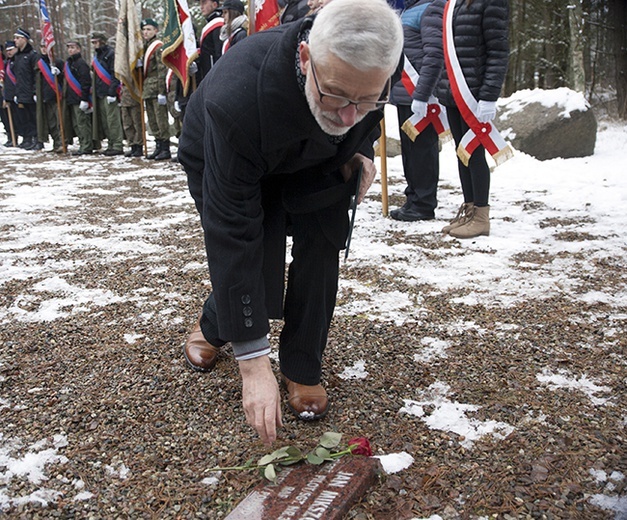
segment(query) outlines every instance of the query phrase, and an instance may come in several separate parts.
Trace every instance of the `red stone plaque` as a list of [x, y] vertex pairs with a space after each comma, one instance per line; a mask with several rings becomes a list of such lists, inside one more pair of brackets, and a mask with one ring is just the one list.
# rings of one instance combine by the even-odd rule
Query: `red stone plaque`
[[278, 475], [277, 483], [261, 483], [227, 516], [225, 520], [340, 520], [357, 500], [361, 498], [373, 483], [381, 468], [379, 459], [358, 456], [341, 458], [332, 463], [325, 463], [319, 466], [304, 464], [283, 468]]

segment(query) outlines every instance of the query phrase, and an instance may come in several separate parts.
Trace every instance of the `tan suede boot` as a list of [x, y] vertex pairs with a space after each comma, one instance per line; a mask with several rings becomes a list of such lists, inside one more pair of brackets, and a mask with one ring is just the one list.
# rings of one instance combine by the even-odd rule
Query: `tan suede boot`
[[464, 224], [450, 231], [449, 234], [454, 237], [463, 239], [468, 238], [472, 238], [483, 235], [488, 236], [490, 231], [489, 212], [489, 206], [481, 207], [476, 207], [475, 205], [472, 218]]
[[473, 213], [474, 207], [474, 203], [471, 202], [467, 203], [463, 203], [460, 207], [455, 217], [450, 221], [448, 225], [442, 228], [442, 233], [449, 233], [451, 229], [454, 229], [463, 225], [471, 218]]

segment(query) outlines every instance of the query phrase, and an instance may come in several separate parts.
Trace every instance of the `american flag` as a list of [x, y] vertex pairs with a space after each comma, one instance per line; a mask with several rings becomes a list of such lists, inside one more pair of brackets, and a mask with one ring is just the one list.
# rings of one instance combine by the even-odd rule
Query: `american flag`
[[41, 29], [42, 37], [46, 50], [49, 52], [55, 44], [55, 40], [51, 22], [45, 0], [40, 0], [39, 2], [41, 21]]

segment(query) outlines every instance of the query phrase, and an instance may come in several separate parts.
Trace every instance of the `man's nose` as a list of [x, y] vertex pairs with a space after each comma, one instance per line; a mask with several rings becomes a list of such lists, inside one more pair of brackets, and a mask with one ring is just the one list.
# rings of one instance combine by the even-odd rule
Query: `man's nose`
[[338, 114], [340, 117], [343, 123], [346, 127], [351, 127], [355, 124], [357, 116], [357, 107], [353, 104], [349, 104], [349, 105], [338, 110]]

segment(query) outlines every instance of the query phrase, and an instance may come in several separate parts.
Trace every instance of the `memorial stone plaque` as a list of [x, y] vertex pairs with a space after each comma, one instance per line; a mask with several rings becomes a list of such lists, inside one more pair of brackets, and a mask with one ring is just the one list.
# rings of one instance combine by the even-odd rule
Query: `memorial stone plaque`
[[301, 464], [284, 468], [278, 475], [277, 484], [266, 482], [260, 484], [227, 516], [225, 520], [341, 520], [356, 501], [360, 499], [374, 482], [377, 475], [381, 470], [380, 461], [374, 458], [355, 456], [343, 458], [333, 462], [320, 465]]

